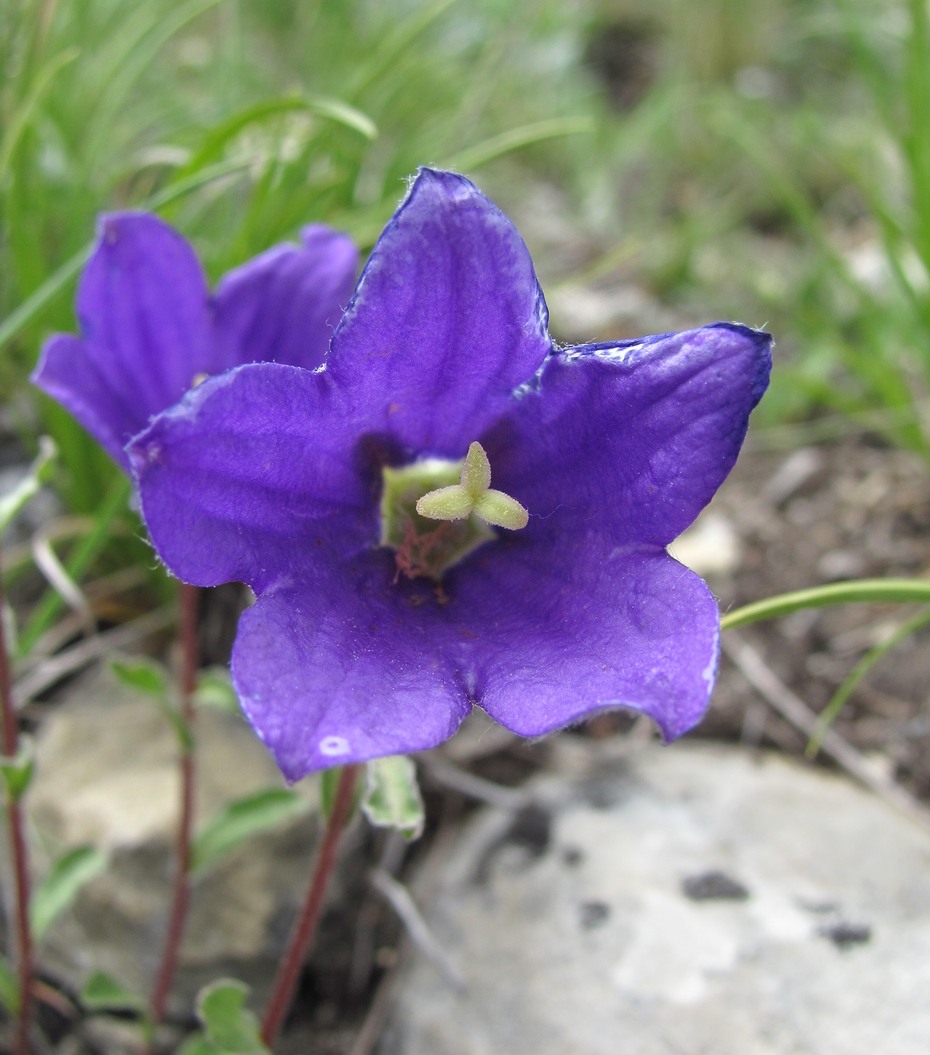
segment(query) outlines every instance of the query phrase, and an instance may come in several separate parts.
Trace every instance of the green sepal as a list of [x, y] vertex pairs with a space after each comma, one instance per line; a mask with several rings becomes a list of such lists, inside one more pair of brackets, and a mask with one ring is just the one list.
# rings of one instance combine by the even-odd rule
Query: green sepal
[[82, 846], [67, 851], [56, 860], [47, 876], [35, 890], [30, 905], [30, 917], [32, 933], [36, 941], [40, 940], [54, 921], [74, 900], [85, 885], [104, 871], [108, 861], [106, 853], [96, 847]]
[[193, 841], [193, 869], [195, 873], [203, 872], [251, 836], [275, 827], [288, 819], [306, 814], [311, 807], [305, 797], [292, 790], [283, 788], [269, 788], [241, 798], [227, 805], [206, 823]]
[[424, 806], [417, 779], [415, 765], [408, 756], [398, 755], [371, 760], [366, 766], [366, 786], [360, 807], [370, 823], [376, 827], [397, 829], [408, 841], [416, 840], [422, 834], [425, 818]]
[[8, 801], [14, 802], [20, 800], [30, 785], [34, 772], [34, 745], [31, 737], [25, 736], [20, 736], [16, 756], [0, 756], [0, 767], [5, 791]]

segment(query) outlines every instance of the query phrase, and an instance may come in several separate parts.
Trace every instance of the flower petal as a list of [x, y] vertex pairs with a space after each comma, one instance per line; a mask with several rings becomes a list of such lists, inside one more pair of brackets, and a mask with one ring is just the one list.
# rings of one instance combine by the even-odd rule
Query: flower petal
[[116, 213], [101, 216], [98, 226], [98, 242], [80, 281], [77, 302], [82, 341], [59, 335], [47, 342], [33, 379], [38, 386], [62, 403], [102, 444], [125, 469], [124, 443], [155, 414], [180, 398], [210, 359], [212, 340], [206, 281], [193, 250], [177, 232], [153, 215], [142, 213]]
[[266, 593], [241, 619], [232, 662], [234, 683], [245, 713], [289, 780], [296, 780], [316, 769], [430, 748], [451, 736], [471, 708], [454, 661], [456, 646], [449, 628], [428, 588], [417, 584], [393, 584], [393, 559], [386, 550], [372, 550], [342, 564], [319, 564], [300, 583]]
[[511, 536], [476, 552], [449, 581], [450, 610], [474, 644], [474, 701], [507, 728], [523, 736], [539, 736], [606, 708], [629, 707], [651, 716], [670, 740], [691, 728], [704, 713], [714, 684], [718, 651], [719, 617], [716, 602], [701, 579], [660, 550], [647, 547], [604, 547], [595, 539], [565, 539], [561, 550]]
[[156, 418], [127, 448], [139, 489], [142, 510], [155, 547], [172, 572], [185, 581], [204, 586], [242, 580], [258, 591], [286, 578], [312, 555], [334, 562], [359, 547], [375, 544], [378, 538], [377, 491], [381, 481], [367, 478], [354, 461], [355, 436], [325, 376], [280, 364], [250, 364], [213, 378], [192, 391], [182, 402]]
[[358, 252], [349, 237], [323, 225], [311, 225], [302, 231], [302, 245], [279, 245], [227, 274], [219, 284], [214, 298], [221, 359], [215, 365], [216, 372], [249, 362], [281, 362], [314, 370], [323, 361], [331, 336], [353, 291], [358, 265]]
[[512, 390], [532, 376], [550, 350], [546, 309], [527, 248], [509, 220], [463, 176], [423, 169], [377, 243], [346, 314], [333, 339], [326, 370], [353, 395], [361, 429], [389, 436], [404, 452], [463, 458], [468, 447], [507, 406]]
[[734, 464], [747, 428], [749, 414], [767, 385], [771, 362], [771, 338], [767, 334], [740, 326], [720, 323], [699, 329], [614, 345], [568, 349], [549, 358], [535, 385], [516, 402], [510, 415], [483, 440], [494, 471], [494, 484], [529, 509], [531, 533], [563, 539], [581, 531], [602, 533], [614, 543], [666, 545], [688, 526], [713, 495]]

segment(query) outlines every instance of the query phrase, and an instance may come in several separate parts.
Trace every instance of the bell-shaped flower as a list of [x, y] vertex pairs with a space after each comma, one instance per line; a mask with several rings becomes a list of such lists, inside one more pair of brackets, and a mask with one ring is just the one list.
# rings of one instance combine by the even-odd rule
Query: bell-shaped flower
[[752, 409], [768, 384], [771, 340], [766, 333], [728, 323], [634, 340], [559, 349], [548, 335], [546, 306], [526, 247], [510, 221], [465, 178], [423, 169], [377, 243], [322, 366], [314, 372], [273, 364], [245, 366], [203, 383], [151, 424], [129, 447], [145, 519], [161, 559], [183, 580], [206, 586], [236, 580], [250, 584], [258, 600], [241, 618], [232, 664], [234, 682], [246, 714], [290, 780], [322, 767], [432, 747], [451, 735], [474, 705], [520, 735], [537, 737], [605, 709], [627, 706], [651, 716], [668, 739], [691, 729], [706, 709], [718, 666], [718, 607], [702, 579], [667, 555], [666, 548], [708, 502], [736, 460]]
[[357, 272], [357, 251], [348, 237], [320, 224], [302, 230], [302, 244], [280, 244], [225, 275], [212, 296], [200, 264], [190, 244], [168, 224], [149, 212], [122, 212], [100, 216], [96, 244], [78, 285], [77, 310], [81, 335], [56, 334], [47, 341], [31, 380], [70, 411], [127, 472], [129, 465], [124, 446], [158, 412], [165, 410], [203, 379], [244, 363], [274, 361], [312, 369], [321, 363], [333, 331], [352, 292]]

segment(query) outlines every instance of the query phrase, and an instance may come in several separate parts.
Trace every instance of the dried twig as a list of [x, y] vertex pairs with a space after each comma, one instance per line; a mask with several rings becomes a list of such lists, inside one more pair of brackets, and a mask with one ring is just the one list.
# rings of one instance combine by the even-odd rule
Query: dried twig
[[[818, 717], [770, 668], [756, 649], [732, 632], [725, 637], [724, 651], [750, 684], [789, 723], [810, 738], [818, 729]], [[857, 749], [831, 728], [821, 738], [821, 750], [857, 780], [904, 814], [926, 827], [930, 827], [930, 812], [924, 807], [899, 784], [872, 765]]]

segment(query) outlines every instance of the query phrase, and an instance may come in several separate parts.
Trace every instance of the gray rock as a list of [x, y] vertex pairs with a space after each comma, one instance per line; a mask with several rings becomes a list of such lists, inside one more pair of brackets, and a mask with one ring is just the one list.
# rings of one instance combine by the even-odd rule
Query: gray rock
[[[28, 797], [29, 816], [46, 856], [34, 855], [38, 872], [63, 849], [83, 844], [99, 846], [111, 856], [107, 871], [84, 888], [77, 901], [50, 930], [41, 950], [42, 962], [78, 988], [93, 970], [106, 970], [139, 994], [148, 995], [160, 955], [174, 869], [172, 849], [178, 809], [177, 746], [172, 728], [150, 699], [140, 698], [103, 671], [74, 683], [43, 725], [37, 746], [37, 773]], [[262, 1001], [306, 885], [316, 823], [309, 814], [249, 840], [201, 877], [195, 884], [178, 982], [171, 1006], [188, 1013], [198, 987], [223, 975], [237, 976], [253, 987], [256, 1005]], [[284, 786], [281, 774], [242, 718], [209, 708], [201, 708], [198, 717], [198, 823], [202, 823], [231, 800], [265, 788]], [[316, 781], [299, 785], [313, 806], [316, 802]]]
[[530, 808], [482, 812], [444, 863], [424, 909], [427, 921], [463, 983], [460, 988], [420, 956], [402, 981], [395, 1019], [383, 1050], [398, 1055], [753, 1055], [924, 1055], [930, 1035], [930, 833], [848, 782], [776, 756], [755, 757], [738, 749], [689, 743], [632, 750], [621, 745], [572, 742], [563, 736], [555, 746], [556, 775], [537, 780]]

